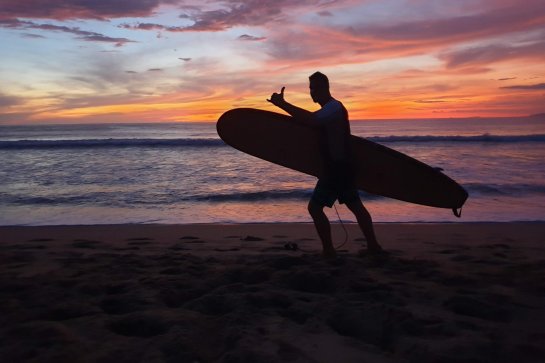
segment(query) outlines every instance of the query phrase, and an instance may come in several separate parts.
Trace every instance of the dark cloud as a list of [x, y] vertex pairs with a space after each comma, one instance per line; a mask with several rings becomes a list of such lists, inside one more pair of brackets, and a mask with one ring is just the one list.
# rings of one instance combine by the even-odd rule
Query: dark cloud
[[133, 25], [125, 23], [118, 26], [121, 28], [136, 30], [167, 30], [167, 27], [163, 25], [152, 23], [137, 23]]
[[187, 58], [179, 57], [178, 59], [183, 61], [186, 62], [190, 61], [193, 59], [191, 58]]
[[53, 19], [57, 20], [76, 19], [99, 19], [104, 20], [112, 18], [125, 17], [143, 17], [152, 15], [155, 8], [162, 3], [171, 3], [174, 1], [162, 0], [110, 0], [106, 1], [102, 0], [53, 0], [49, 1], [37, 0], [3, 0], [0, 9], [0, 19], [21, 18]]
[[246, 34], [245, 34], [238, 37], [239, 40], [248, 41], [261, 41], [266, 40], [266, 37], [259, 37], [253, 36]]
[[[3, 20], [0, 20], [0, 27], [16, 29], [32, 29], [67, 33], [77, 35], [77, 38], [86, 41], [115, 43], [116, 46], [120, 46], [133, 41], [125, 38], [114, 38], [99, 33], [82, 30], [77, 27], [72, 27], [41, 23], [42, 24], [29, 21], [23, 21], [16, 19], [7, 19]], [[37, 35], [33, 37], [42, 37], [44, 36]]]
[[153, 72], [159, 72], [164, 70], [160, 68], [151, 68], [146, 71]]
[[504, 81], [516, 79], [518, 77], [509, 77], [507, 78], [501, 78], [497, 80], [499, 81]]
[[525, 85], [516, 85], [500, 87], [502, 89], [507, 89], [526, 90], [545, 90], [545, 83], [539, 83], [541, 84]]

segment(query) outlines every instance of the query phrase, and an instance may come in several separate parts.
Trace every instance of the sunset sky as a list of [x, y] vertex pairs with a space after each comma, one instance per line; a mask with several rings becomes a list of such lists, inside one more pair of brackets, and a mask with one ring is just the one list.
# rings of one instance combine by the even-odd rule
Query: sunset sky
[[0, 124], [130, 122], [214, 121], [222, 112], [235, 107], [274, 109], [265, 99], [285, 85], [286, 100], [312, 110], [318, 109], [308, 96], [308, 76], [319, 69], [330, 77], [333, 95], [346, 105], [353, 120], [376, 118], [423, 118], [526, 115], [545, 112], [545, 0], [338, 0], [209, 1], [157, 0], [0, 0]]

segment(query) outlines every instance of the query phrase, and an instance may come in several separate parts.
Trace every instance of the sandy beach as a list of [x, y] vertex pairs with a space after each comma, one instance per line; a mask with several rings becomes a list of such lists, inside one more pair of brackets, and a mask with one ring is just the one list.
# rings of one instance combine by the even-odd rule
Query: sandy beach
[[[114, 225], [30, 227], [0, 227], [0, 307], [0, 361], [9, 362], [427, 362], [543, 362], [545, 355], [545, 223], [459, 223], [451, 224], [377, 224], [377, 237], [390, 254], [386, 257], [357, 256], [365, 244], [356, 225], [348, 225], [348, 241], [334, 261], [323, 260], [315, 230], [311, 224], [171, 225]], [[346, 239], [340, 224], [332, 226], [337, 246]], [[287, 243], [297, 244], [299, 251], [285, 249]]]

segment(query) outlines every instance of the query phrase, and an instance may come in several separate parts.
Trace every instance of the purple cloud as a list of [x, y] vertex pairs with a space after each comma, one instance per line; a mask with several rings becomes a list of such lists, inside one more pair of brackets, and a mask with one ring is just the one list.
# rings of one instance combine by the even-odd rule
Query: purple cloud
[[[71, 27], [48, 24], [40, 24], [29, 21], [23, 21], [16, 19], [5, 19], [0, 21], [0, 27], [3, 27], [17, 29], [33, 29], [58, 32], [62, 32], [77, 35], [77, 38], [85, 41], [114, 43], [118, 47], [130, 42], [135, 42], [125, 38], [113, 38], [99, 33], [82, 30], [77, 27]], [[36, 37], [42, 37], [44, 36], [37, 35]]]
[[161, 25], [162, 24], [148, 23], [138, 23], [133, 25], [125, 23], [118, 26], [121, 28], [135, 30], [167, 30], [167, 26]]
[[173, 1], [159, 0], [110, 0], [106, 1], [102, 0], [65, 0], [61, 1], [23, 0], [3, 0], [0, 9], [0, 19], [21, 18], [33, 18], [63, 20], [70, 19], [98, 19], [105, 20], [110, 18], [125, 17], [142, 17], [151, 15], [156, 7], [162, 3], [170, 3]]
[[0, 107], [8, 107], [16, 105], [23, 103], [23, 99], [19, 97], [6, 95], [0, 93]]
[[321, 11], [320, 10], [317, 14], [320, 16], [325, 17], [330, 17], [334, 15], [329, 11], [325, 10]]
[[193, 25], [181, 26], [169, 26], [158, 24], [153, 24], [139, 23], [134, 25], [126, 24], [120, 26], [128, 29], [147, 30], [163, 30], [172, 32], [217, 31], [222, 31], [237, 26], [262, 26], [267, 23], [284, 21], [289, 14], [291, 9], [309, 6], [325, 6], [318, 0], [282, 0], [272, 1], [250, 0], [236, 0], [228, 2], [227, 8], [211, 10], [206, 10], [193, 6], [184, 6], [186, 13], [181, 14], [179, 18], [192, 21]]

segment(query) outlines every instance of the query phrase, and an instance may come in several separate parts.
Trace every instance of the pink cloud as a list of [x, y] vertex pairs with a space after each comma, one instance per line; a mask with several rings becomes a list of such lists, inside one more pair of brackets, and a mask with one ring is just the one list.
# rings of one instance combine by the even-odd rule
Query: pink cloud
[[[274, 20], [282, 20], [289, 9], [310, 5], [318, 9], [322, 9], [329, 4], [318, 0], [282, 0], [272, 1], [250, 0], [215, 1], [197, 5], [191, 5], [188, 1], [178, 0], [75, 0], [53, 1], [45, 2], [41, 0], [3, 0], [0, 10], [0, 19], [30, 18], [64, 20], [71, 19], [98, 19], [105, 20], [113, 18], [130, 17], [148, 17], [153, 15], [156, 8], [161, 5], [176, 5], [187, 12], [180, 17], [192, 20], [195, 24], [185, 27], [170, 27], [172, 31], [219, 31], [238, 25], [261, 25]], [[214, 10], [204, 10], [205, 5], [209, 7], [214, 5], [218, 8]]]
[[354, 27], [352, 33], [378, 39], [394, 41], [423, 41], [427, 42], [439, 40], [464, 39], [487, 36], [542, 27], [545, 19], [545, 7], [542, 2], [530, 1], [524, 6], [517, 5], [511, 7], [492, 10], [474, 14], [440, 19], [436, 19], [408, 22], [392, 25], [378, 25]]
[[545, 41], [538, 41], [529, 43], [525, 42], [521, 45], [501, 44], [493, 44], [485, 46], [472, 48], [445, 53], [440, 57], [445, 61], [448, 68], [453, 68], [470, 65], [486, 63], [487, 64], [513, 59], [519, 59], [523, 58], [528, 59], [543, 59], [545, 52]]
[[484, 73], [490, 71], [488, 64], [511, 59], [542, 58], [545, 53], [544, 42], [540, 39], [528, 37], [512, 44], [499, 44], [483, 46], [463, 50], [447, 51], [448, 48], [469, 42], [490, 43], [492, 39], [533, 31], [545, 30], [545, 7], [541, 0], [528, 0], [522, 7], [513, 1], [504, 1], [500, 2], [484, 1], [479, 2], [480, 7], [471, 9], [474, 13], [441, 18], [427, 18], [402, 22], [369, 23], [362, 25], [346, 26], [336, 25], [328, 27], [319, 24], [305, 25], [293, 25], [288, 28], [280, 28], [268, 37], [267, 52], [274, 58], [273, 65], [288, 61], [290, 68], [308, 67], [310, 65], [331, 62], [339, 64], [361, 63], [393, 57], [403, 57], [441, 52], [440, 57], [451, 71], [462, 66], [467, 73]]

